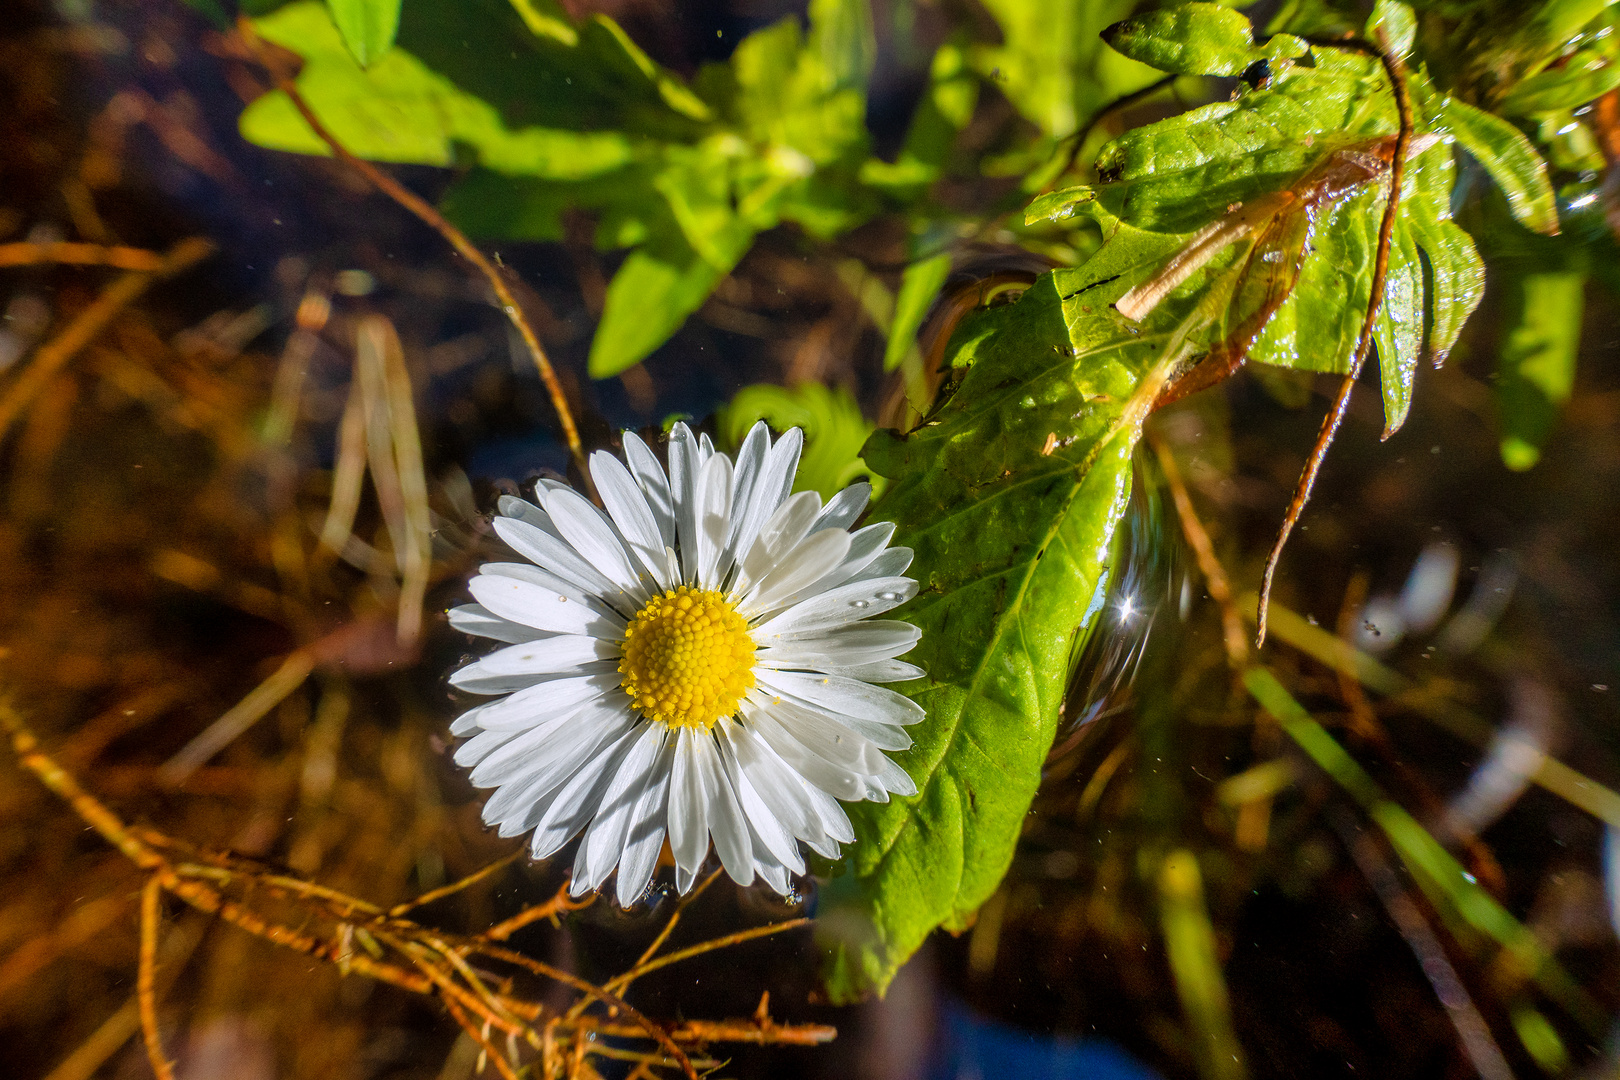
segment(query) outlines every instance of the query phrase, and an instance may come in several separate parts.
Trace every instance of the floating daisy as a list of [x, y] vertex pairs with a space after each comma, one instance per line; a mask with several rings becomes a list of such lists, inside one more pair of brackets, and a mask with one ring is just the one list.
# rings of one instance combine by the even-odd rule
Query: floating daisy
[[575, 896], [600, 887], [617, 866], [617, 899], [629, 905], [646, 889], [668, 833], [680, 892], [690, 889], [712, 844], [729, 876], [745, 886], [758, 877], [784, 896], [804, 866], [800, 843], [831, 859], [855, 836], [840, 801], [877, 800], [916, 792], [910, 777], [883, 753], [912, 745], [903, 727], [924, 716], [915, 702], [875, 684], [917, 678], [921, 669], [894, 658], [912, 649], [920, 632], [905, 622], [872, 619], [915, 596], [910, 549], [888, 547], [894, 526], [884, 522], [849, 532], [871, 495], [869, 484], [853, 484], [824, 505], [814, 491], [790, 495], [803, 439], [794, 428], [774, 443], [762, 422], [751, 430], [734, 462], [679, 423], [670, 434], [668, 474], [641, 438], [624, 433], [625, 463], [603, 451], [589, 465], [606, 514], [566, 485], [542, 480], [535, 503], [503, 496], [494, 531], [529, 563], [487, 563], [469, 585], [476, 603], [450, 611], [452, 626], [509, 644], [452, 674], [451, 683], [474, 694], [502, 695], [459, 716], [451, 733], [472, 736], [454, 755], [477, 786], [495, 789], [482, 814], [504, 837], [530, 833], [533, 857], [548, 858], [584, 829], [572, 874]]

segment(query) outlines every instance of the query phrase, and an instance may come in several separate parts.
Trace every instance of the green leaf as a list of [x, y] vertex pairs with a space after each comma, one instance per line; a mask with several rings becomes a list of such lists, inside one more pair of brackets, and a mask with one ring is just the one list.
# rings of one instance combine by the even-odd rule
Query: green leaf
[[1559, 225], [1555, 198], [1544, 162], [1525, 136], [1509, 122], [1452, 97], [1446, 97], [1441, 106], [1441, 120], [1455, 138], [1481, 165], [1504, 194], [1513, 217], [1532, 231], [1548, 235], [1558, 234]]
[[1224, 76], [1239, 76], [1257, 61], [1303, 55], [1310, 47], [1300, 39], [1283, 36], [1274, 40], [1269, 48], [1256, 48], [1249, 19], [1232, 8], [1210, 3], [1191, 3], [1150, 12], [1108, 27], [1101, 36], [1115, 50], [1132, 59], [1167, 73]]
[[401, 0], [328, 0], [331, 15], [338, 28], [349, 51], [362, 67], [366, 67], [385, 54], [393, 45], [399, 22]]
[[876, 59], [877, 48], [869, 0], [811, 0], [808, 11], [811, 43], [827, 74], [826, 89], [832, 90], [848, 87], [864, 90]]
[[951, 269], [951, 257], [947, 254], [939, 254], [908, 265], [902, 276], [884, 357], [884, 371], [892, 371], [899, 367], [909, 351], [916, 346], [916, 336], [930, 307], [946, 282]]
[[1033, 225], [1042, 220], [1061, 222], [1073, 216], [1082, 205], [1096, 200], [1096, 189], [1088, 186], [1077, 186], [1047, 193], [1034, 199], [1026, 209], [1025, 225]]
[[929, 87], [910, 123], [905, 142], [896, 161], [892, 164], [875, 158], [862, 164], [860, 176], [863, 183], [876, 186], [900, 188], [926, 186], [941, 175], [956, 135], [971, 119], [978, 100], [979, 84], [968, 65], [964, 41], [952, 41], [940, 46], [931, 61]]
[[[805, 443], [793, 491], [816, 490], [827, 500], [854, 481], [871, 474], [859, 453], [875, 426], [864, 418], [854, 397], [844, 388], [831, 388], [818, 383], [804, 383], [792, 388], [760, 383], [743, 389], [717, 413], [718, 434], [730, 450], [740, 446], [749, 429], [761, 418], [780, 431], [797, 425], [805, 432]], [[873, 477], [875, 489], [881, 494], [884, 478]]]
[[[254, 22], [256, 31], [267, 40], [300, 54], [306, 62], [296, 84], [333, 136], [357, 156], [378, 161], [446, 166], [454, 163], [456, 144], [471, 146], [483, 166], [502, 173], [568, 180], [586, 179], [622, 167], [635, 156], [631, 142], [619, 132], [573, 132], [535, 126], [512, 130], [497, 110], [485, 101], [462, 91], [401, 48], [393, 48], [363, 70], [346, 48], [325, 6], [316, 0], [300, 0]], [[278, 91], [266, 94], [249, 105], [239, 121], [243, 137], [259, 145], [298, 153], [328, 155], [329, 149], [310, 128], [287, 97]]]
[[965, 320], [953, 340], [951, 361], [962, 382], [926, 423], [911, 433], [877, 432], [863, 450], [868, 466], [892, 483], [871, 518], [896, 522], [898, 541], [913, 547], [920, 595], [899, 613], [924, 631], [909, 659], [929, 672], [925, 679], [898, 687], [927, 709], [927, 720], [911, 729], [916, 745], [896, 757], [917, 783], [917, 796], [848, 807], [857, 836], [840, 875], [824, 892], [821, 931], [829, 951], [828, 988], [835, 1001], [881, 989], [935, 926], [961, 929], [996, 888], [1007, 868], [1052, 739], [1072, 667], [1105, 595], [1114, 539], [1131, 490], [1131, 462], [1141, 420], [1170, 366], [1188, 356], [1192, 333], [1207, 325], [1197, 283], [1169, 299], [1138, 329], [1110, 306], [1182, 241], [1123, 227], [1084, 267], [1044, 275], [1014, 304], [985, 309]]
[[1026, 117], [1051, 138], [1062, 138], [1075, 132], [1112, 98], [1153, 83], [1159, 76], [1152, 69], [1107, 50], [1099, 36], [1103, 28], [1130, 13], [1135, 0], [1045, 0], [1041, 4], [1020, 0], [985, 0], [984, 5], [1002, 29], [1003, 45], [977, 45], [970, 51], [972, 65]]
[[1556, 422], [1558, 411], [1571, 395], [1581, 330], [1586, 274], [1576, 269], [1550, 272], [1522, 272], [1510, 279], [1506, 302], [1509, 328], [1500, 349], [1497, 396], [1502, 428], [1501, 452], [1504, 463], [1514, 470], [1528, 470], [1539, 460], [1541, 449]]
[[1501, 102], [1501, 111], [1508, 116], [1520, 116], [1575, 108], [1593, 101], [1620, 85], [1620, 63], [1615, 63], [1595, 50], [1579, 50], [1561, 67], [1542, 71], [1514, 85]]
[[1378, 0], [1364, 30], [1366, 39], [1376, 43], [1398, 58], [1405, 59], [1412, 50], [1417, 31], [1416, 17], [1411, 7], [1400, 0]]

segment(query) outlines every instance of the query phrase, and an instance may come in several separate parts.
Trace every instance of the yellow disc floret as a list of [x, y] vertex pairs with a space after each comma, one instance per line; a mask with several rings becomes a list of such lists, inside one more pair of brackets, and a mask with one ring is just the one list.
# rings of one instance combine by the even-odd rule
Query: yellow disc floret
[[623, 688], [641, 714], [674, 728], [708, 729], [722, 716], [733, 715], [741, 699], [755, 684], [753, 669], [756, 648], [745, 621], [719, 592], [682, 586], [651, 599], [627, 625], [620, 670]]

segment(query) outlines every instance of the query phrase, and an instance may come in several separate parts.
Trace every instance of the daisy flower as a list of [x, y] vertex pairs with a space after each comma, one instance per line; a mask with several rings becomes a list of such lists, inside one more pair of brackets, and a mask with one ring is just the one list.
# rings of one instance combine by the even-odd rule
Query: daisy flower
[[606, 513], [564, 484], [541, 481], [535, 503], [503, 496], [493, 527], [502, 540], [530, 562], [487, 563], [468, 586], [476, 602], [449, 612], [455, 628], [508, 645], [454, 672], [451, 684], [471, 693], [500, 696], [459, 716], [451, 733], [472, 736], [454, 755], [478, 787], [495, 788], [482, 817], [505, 837], [532, 832], [531, 854], [546, 859], [584, 830], [572, 874], [574, 896], [600, 887], [617, 866], [617, 900], [627, 906], [646, 890], [668, 834], [680, 892], [690, 889], [713, 843], [726, 872], [743, 886], [758, 877], [784, 896], [804, 866], [800, 843], [831, 859], [855, 836], [840, 801], [887, 800], [890, 793], [915, 794], [915, 784], [885, 753], [912, 745], [903, 727], [924, 716], [914, 701], [874, 684], [918, 678], [922, 670], [894, 658], [913, 648], [921, 632], [905, 622], [872, 619], [915, 596], [910, 549], [888, 547], [895, 526], [883, 522], [850, 532], [870, 496], [869, 484], [854, 484], [823, 505], [815, 491], [790, 495], [804, 436], [794, 428], [774, 442], [761, 422], [751, 430], [734, 462], [679, 423], [669, 437], [667, 474], [644, 441], [625, 432], [625, 461], [598, 451], [589, 464]]

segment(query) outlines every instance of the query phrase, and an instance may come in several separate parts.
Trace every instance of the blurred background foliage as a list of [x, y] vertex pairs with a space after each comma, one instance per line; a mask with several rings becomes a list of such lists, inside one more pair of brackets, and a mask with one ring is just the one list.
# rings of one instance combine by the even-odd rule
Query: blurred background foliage
[[[0, 496], [0, 683], [52, 755], [130, 822], [388, 907], [493, 866], [513, 849], [479, 826], [479, 800], [446, 757], [447, 672], [467, 649], [439, 620], [471, 565], [499, 554], [482, 521], [497, 495], [570, 470], [549, 397], [489, 289], [429, 231], [328, 156], [234, 21], [285, 52], [302, 92], [345, 148], [387, 167], [497, 257], [554, 363], [588, 446], [686, 414], [726, 442], [759, 417], [811, 434], [800, 486], [828, 492], [869, 471], [858, 453], [874, 429], [911, 427], [957, 384], [948, 337], [961, 316], [1000, 321], [1035, 275], [1097, 253], [1108, 222], [1091, 213], [1025, 218], [1043, 193], [1095, 184], [1106, 144], [1264, 85], [1267, 70], [1156, 69], [1103, 43], [1107, 26], [1144, 13], [1123, 0], [568, 1], [18, 0], [0, 35]], [[1434, 200], [1484, 256], [1485, 295], [1442, 368], [1411, 366], [1407, 425], [1385, 444], [1373, 386], [1360, 397], [1281, 578], [1265, 668], [1248, 667], [1241, 616], [1334, 380], [1288, 366], [1255, 369], [1155, 416], [1117, 543], [1118, 573], [1068, 694], [1006, 877], [951, 935], [935, 934], [879, 1001], [838, 1008], [823, 1002], [817, 947], [804, 927], [649, 973], [630, 1000], [651, 1017], [749, 1017], [769, 989], [771, 1017], [840, 1030], [821, 1047], [686, 1043], [735, 1076], [1615, 1075], [1620, 994], [1620, 708], [1620, 397], [1614, 333], [1620, 277], [1620, 8], [1603, 0], [1434, 0], [1396, 12], [1416, 76], [1487, 118]], [[286, 949], [169, 898], [158, 952], [160, 1033], [183, 1076], [471, 1076], [495, 1070], [489, 1050], [440, 1003]], [[17, 1076], [148, 1076], [135, 990], [140, 874], [19, 768], [0, 785], [0, 1020]], [[656, 944], [676, 905], [662, 893], [629, 913], [602, 903], [513, 933], [521, 952], [605, 983]], [[446, 932], [483, 933], [553, 894], [561, 868], [508, 864], [415, 917]], [[670, 947], [818, 911], [815, 883], [789, 905], [721, 881], [681, 917]], [[1248, 7], [1265, 60], [1297, 56], [1280, 33], [1318, 40], [1362, 30], [1373, 4], [1285, 0]], [[556, 1059], [524, 1043], [494, 1046], [513, 1070], [629, 1076], [631, 1043], [602, 1039], [603, 1053]], [[1546, 162], [1539, 232], [1504, 145]], [[540, 986], [533, 998], [560, 1017], [572, 999]], [[1420, 288], [1439, 288], [1434, 259], [1417, 259]], [[1362, 198], [1357, 227], [1375, 227], [1378, 198]]]

